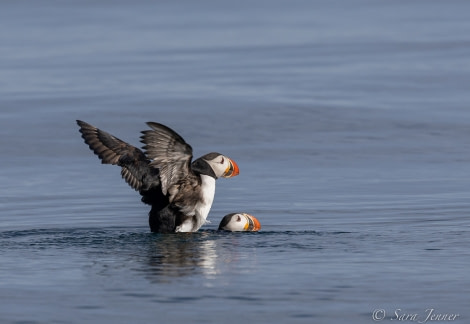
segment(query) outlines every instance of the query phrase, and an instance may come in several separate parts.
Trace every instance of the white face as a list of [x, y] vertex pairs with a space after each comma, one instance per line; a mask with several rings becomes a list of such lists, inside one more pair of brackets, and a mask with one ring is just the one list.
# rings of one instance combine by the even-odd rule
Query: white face
[[241, 212], [243, 213], [226, 214], [222, 220], [219, 226], [219, 231], [220, 229], [234, 232], [239, 231], [248, 231], [255, 232], [260, 230], [261, 226], [258, 220], [253, 216], [249, 214]]
[[246, 217], [242, 214], [236, 214], [234, 215], [233, 215], [229, 223], [227, 224], [226, 229], [232, 231], [244, 231], [247, 223], [247, 221]]
[[217, 177], [229, 177], [236, 176], [238, 173], [238, 166], [231, 160], [227, 157], [223, 155], [219, 155], [214, 158], [215, 159], [210, 160], [206, 160], [209, 164]]

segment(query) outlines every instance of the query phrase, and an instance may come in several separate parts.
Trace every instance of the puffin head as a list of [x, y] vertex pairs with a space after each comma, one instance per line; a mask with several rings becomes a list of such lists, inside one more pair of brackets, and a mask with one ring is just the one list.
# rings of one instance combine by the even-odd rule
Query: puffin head
[[249, 214], [245, 213], [232, 213], [225, 216], [222, 220], [219, 226], [218, 230], [235, 231], [256, 231], [260, 230], [261, 226], [258, 220], [253, 216]]
[[227, 157], [219, 153], [214, 152], [205, 155], [197, 159], [193, 162], [191, 166], [192, 170], [197, 172], [201, 174], [210, 176], [216, 179], [220, 177], [228, 178], [235, 176], [239, 174], [239, 170], [238, 166], [234, 161]]

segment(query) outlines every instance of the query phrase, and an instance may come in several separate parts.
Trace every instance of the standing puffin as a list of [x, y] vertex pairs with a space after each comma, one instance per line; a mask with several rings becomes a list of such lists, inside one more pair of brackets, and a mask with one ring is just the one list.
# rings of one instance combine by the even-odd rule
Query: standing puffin
[[144, 145], [143, 151], [85, 122], [77, 120], [83, 138], [90, 148], [101, 160], [103, 164], [113, 164], [121, 167], [121, 175], [128, 184], [142, 195], [142, 202], [151, 205], [151, 209], [149, 213], [149, 223], [151, 231], [161, 233], [186, 232], [195, 232], [206, 222], [215, 194], [215, 180], [220, 177], [230, 178], [239, 174], [239, 168], [234, 161], [219, 153], [209, 153], [192, 162], [192, 148], [183, 138], [171, 129], [161, 124], [153, 122], [146, 123], [152, 130], [142, 131], [141, 141]]

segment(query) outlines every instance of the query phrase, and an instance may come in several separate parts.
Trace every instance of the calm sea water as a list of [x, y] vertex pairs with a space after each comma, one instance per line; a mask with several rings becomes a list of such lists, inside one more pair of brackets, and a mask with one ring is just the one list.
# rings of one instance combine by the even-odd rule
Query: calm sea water
[[[138, 1], [5, 1], [0, 4], [0, 144], [0, 323], [318, 323], [431, 322], [428, 314], [454, 314], [452, 322], [468, 324], [470, 297], [470, 216], [470, 3], [466, 1], [237, 1], [229, 4], [216, 1]], [[195, 157], [216, 150], [233, 158], [241, 168], [240, 177], [219, 180], [209, 223], [199, 233], [176, 235], [150, 234], [147, 224], [148, 207], [140, 203], [140, 197], [120, 179], [119, 168], [101, 165], [81, 139], [74, 119], [83, 119], [137, 146], [146, 121], [158, 121], [175, 129], [193, 146]], [[264, 226], [259, 233], [219, 233], [215, 230], [224, 214], [239, 211], [253, 213]]]

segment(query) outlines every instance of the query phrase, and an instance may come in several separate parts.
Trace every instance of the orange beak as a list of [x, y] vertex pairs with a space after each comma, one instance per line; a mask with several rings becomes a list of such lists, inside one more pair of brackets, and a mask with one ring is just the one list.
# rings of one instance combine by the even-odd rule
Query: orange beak
[[249, 214], [245, 213], [242, 214], [246, 217], [246, 218], [248, 221], [244, 229], [246, 231], [259, 231], [261, 228], [260, 222], [253, 216]]
[[237, 176], [239, 173], [239, 169], [237, 164], [233, 160], [229, 159], [229, 165], [225, 171], [223, 175], [223, 177], [227, 178]]

